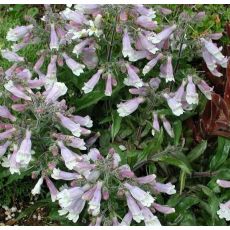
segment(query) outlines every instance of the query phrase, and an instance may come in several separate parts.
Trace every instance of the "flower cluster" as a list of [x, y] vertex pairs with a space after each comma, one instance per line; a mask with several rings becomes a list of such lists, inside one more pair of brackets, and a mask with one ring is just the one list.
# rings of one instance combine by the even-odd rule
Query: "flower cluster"
[[[80, 155], [73, 152], [64, 145], [62, 141], [58, 141], [58, 145], [60, 149], [61, 155], [66, 167], [73, 172], [62, 171], [58, 168], [54, 167], [51, 176], [55, 180], [71, 181], [70, 186], [65, 186], [59, 193], [55, 190], [50, 195], [59, 201], [61, 208], [59, 215], [67, 215], [67, 219], [77, 222], [80, 214], [86, 205], [89, 214], [93, 217], [91, 225], [98, 225], [102, 222], [106, 225], [130, 225], [133, 220], [139, 224], [143, 219], [145, 225], [160, 225], [158, 218], [153, 214], [157, 211], [166, 214], [176, 211], [172, 208], [156, 203], [153, 194], [165, 193], [169, 195], [176, 193], [175, 186], [170, 183], [163, 184], [156, 181], [156, 175], [153, 174], [142, 177], [136, 177], [134, 173], [127, 164], [123, 165], [120, 164], [121, 158], [112, 147], [106, 157], [102, 156], [98, 149], [91, 148], [88, 154]], [[124, 218], [120, 222], [116, 219], [119, 215], [116, 209], [118, 200], [127, 204], [128, 211]]]

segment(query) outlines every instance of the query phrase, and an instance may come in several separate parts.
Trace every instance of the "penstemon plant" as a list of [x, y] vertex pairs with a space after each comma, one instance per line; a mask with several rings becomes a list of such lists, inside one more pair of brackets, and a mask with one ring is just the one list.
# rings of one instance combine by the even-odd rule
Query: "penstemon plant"
[[[39, 194], [44, 181], [50, 192], [52, 202], [56, 202], [60, 205], [59, 215], [64, 216], [75, 223], [80, 221], [83, 214], [89, 225], [161, 225], [159, 214], [175, 214], [175, 208], [167, 203], [168, 195], [176, 195], [174, 180], [169, 181], [166, 177], [162, 179], [156, 167], [146, 167], [151, 163], [159, 163], [160, 172], [168, 172], [163, 163], [171, 164], [180, 168], [180, 196], [183, 189], [181, 178], [191, 173], [191, 163], [196, 157], [184, 155], [186, 138], [181, 138], [178, 129], [182, 129], [180, 119], [184, 121], [200, 110], [200, 100], [212, 100], [214, 89], [204, 78], [204, 73], [190, 64], [191, 60], [181, 64], [182, 55], [189, 54], [203, 58], [206, 67], [213, 78], [221, 78], [229, 58], [222, 53], [222, 48], [215, 43], [222, 37], [222, 33], [205, 33], [195, 37], [191, 33], [191, 27], [205, 19], [205, 12], [181, 13], [178, 17], [178, 21], [166, 19], [174, 12], [160, 6], [130, 5], [82, 5], [78, 4], [55, 8], [51, 5], [44, 5], [44, 13], [39, 22], [27, 15], [27, 25], [19, 25], [9, 30], [6, 36], [7, 41], [13, 42], [11, 49], [1, 49], [2, 58], [12, 63], [8, 69], [0, 71], [1, 91], [0, 122], [0, 150], [1, 164], [13, 174], [20, 174], [28, 170], [37, 181], [31, 192], [33, 196]], [[112, 138], [100, 150], [100, 143], [107, 137], [97, 131], [92, 131], [93, 122], [90, 116], [79, 114], [78, 106], [68, 105], [68, 85], [59, 74], [66, 68], [70, 70], [68, 78], [77, 83], [78, 93], [83, 100], [97, 91], [103, 94], [100, 98], [106, 98], [106, 108], [111, 117], [103, 117], [102, 124], [113, 123], [106, 128], [111, 130]], [[25, 55], [20, 55], [21, 50], [39, 43], [42, 47], [37, 53], [38, 58], [34, 63]], [[230, 221], [230, 201], [220, 204], [219, 217]], [[225, 188], [230, 186], [227, 180], [217, 180], [218, 185]], [[127, 159], [130, 154], [140, 153], [135, 162]], [[118, 92], [122, 94], [111, 104], [112, 98], [118, 96]], [[121, 130], [121, 122], [124, 122], [124, 130]], [[130, 131], [136, 124], [137, 130]]]

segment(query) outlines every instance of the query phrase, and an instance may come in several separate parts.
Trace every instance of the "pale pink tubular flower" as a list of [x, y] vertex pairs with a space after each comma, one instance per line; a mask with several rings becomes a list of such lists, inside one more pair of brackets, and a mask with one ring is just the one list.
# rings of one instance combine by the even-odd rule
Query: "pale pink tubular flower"
[[109, 150], [109, 154], [113, 155], [112, 156], [112, 168], [114, 169], [118, 167], [121, 160], [120, 155], [116, 152], [114, 148], [110, 148]]
[[208, 100], [211, 100], [212, 98], [213, 87], [211, 87], [203, 80], [201, 80], [196, 84], [200, 90], [205, 96]]
[[148, 226], [161, 226], [161, 224], [158, 218], [156, 217], [158, 216], [153, 215], [149, 208], [145, 207], [142, 207], [141, 211], [142, 211], [144, 219], [145, 225]]
[[188, 83], [186, 89], [186, 100], [188, 103], [189, 104], [198, 104], [198, 93], [196, 91], [196, 87], [194, 83], [193, 84], [192, 76], [188, 76]]
[[27, 80], [27, 81], [31, 79], [32, 75], [32, 74], [29, 69], [24, 69], [18, 72], [17, 73], [17, 77], [21, 78], [19, 79]]
[[119, 116], [124, 117], [129, 115], [135, 111], [141, 103], [142, 103], [146, 100], [142, 97], [138, 97], [131, 99], [123, 103], [121, 103], [117, 105], [118, 109], [117, 110], [119, 114]]
[[16, 117], [12, 115], [6, 106], [0, 106], [0, 117], [6, 118], [11, 120], [12, 121], [16, 121]]
[[88, 201], [90, 201], [92, 199], [97, 187], [97, 185], [95, 185], [92, 187], [82, 195], [82, 199]]
[[174, 115], [179, 116], [184, 113], [184, 110], [183, 110], [181, 102], [178, 101], [174, 98], [176, 97], [171, 97], [166, 93], [162, 95], [166, 98], [168, 105], [173, 113]]
[[146, 50], [151, 53], [154, 54], [159, 50], [155, 45], [148, 40], [146, 36], [145, 36], [141, 33], [139, 33], [139, 40], [141, 47], [145, 50]]
[[157, 44], [168, 39], [172, 33], [173, 33], [177, 26], [176, 25], [172, 25], [172, 26], [165, 29], [156, 35], [152, 37], [149, 37], [149, 39], [153, 44]]
[[218, 178], [217, 183], [220, 187], [226, 188], [230, 188], [230, 181], [224, 180], [219, 180]]
[[21, 165], [16, 162], [16, 154], [18, 150], [18, 149], [17, 145], [14, 145], [13, 148], [13, 152], [10, 156], [9, 154], [8, 157], [3, 159], [2, 166], [5, 167], [9, 168], [11, 174], [17, 173], [20, 174]]
[[91, 128], [93, 126], [93, 122], [89, 116], [88, 115], [84, 117], [77, 115], [72, 116], [71, 118], [74, 122], [78, 123], [82, 126], [89, 128]]
[[103, 183], [100, 181], [98, 181], [97, 184], [96, 189], [92, 198], [89, 202], [89, 212], [93, 212], [92, 213], [93, 216], [97, 216], [100, 212], [101, 194], [102, 196], [101, 192]]
[[156, 77], [152, 78], [151, 78], [148, 84], [148, 86], [152, 87], [150, 88], [158, 89], [161, 82], [160, 78]]
[[32, 156], [31, 157], [32, 153], [31, 146], [32, 148], [31, 135], [31, 131], [27, 130], [26, 131], [26, 135], [21, 144], [16, 154], [16, 162], [25, 167], [28, 165], [31, 160]]
[[88, 154], [89, 159], [90, 159], [94, 161], [95, 161], [99, 160], [103, 158], [98, 149], [96, 148], [91, 148]]
[[128, 207], [133, 219], [134, 220], [138, 223], [139, 223], [143, 220], [144, 220], [143, 214], [140, 208], [137, 203], [132, 197], [129, 192], [125, 192], [127, 203]]
[[32, 190], [31, 192], [33, 196], [34, 195], [40, 194], [41, 190], [41, 187], [43, 183], [44, 179], [43, 175], [41, 178], [40, 176], [40, 178], [37, 182], [35, 186]]
[[166, 214], [170, 214], [175, 212], [175, 209], [170, 207], [166, 205], [161, 205], [157, 203], [154, 202], [152, 205], [153, 208], [162, 213]]
[[127, 182], [123, 184], [125, 185], [124, 186], [128, 189], [132, 196], [144, 206], [149, 207], [150, 207], [153, 202], [154, 202], [154, 198], [148, 193], [136, 186], [133, 186], [127, 183]]
[[107, 96], [111, 96], [112, 94], [112, 87], [117, 85], [117, 82], [115, 78], [109, 73], [107, 77], [106, 78], [106, 84], [105, 95]]
[[171, 138], [174, 138], [174, 132], [172, 128], [170, 123], [169, 122], [165, 117], [166, 116], [161, 116], [161, 119], [163, 123], [163, 125], [166, 131]]
[[133, 214], [129, 211], [123, 218], [120, 224], [120, 226], [130, 226], [131, 223], [133, 218], [132, 215]]
[[126, 66], [128, 74], [128, 77], [124, 79], [124, 84], [128, 86], [133, 86], [137, 88], [138, 88], [142, 87], [144, 83], [143, 82], [133, 69], [133, 67], [132, 69], [128, 63]]
[[84, 85], [82, 89], [86, 94], [92, 91], [93, 91], [93, 90], [98, 82], [99, 82], [102, 72], [103, 74], [103, 69], [99, 69], [90, 79], [88, 82], [84, 83]]
[[46, 76], [41, 72], [40, 68], [41, 68], [43, 64], [45, 59], [45, 55], [41, 55], [35, 64], [33, 68], [33, 69], [39, 76], [39, 78], [43, 78]]
[[81, 135], [84, 136], [89, 136], [87, 135], [91, 134], [91, 130], [87, 129], [83, 127], [80, 127]]
[[136, 4], [134, 9], [140, 14], [143, 15], [147, 16], [151, 18], [155, 18], [156, 17], [155, 13], [157, 13], [151, 9], [153, 8], [146, 8], [144, 5], [140, 4]]
[[153, 30], [157, 28], [157, 23], [156, 21], [152, 21], [152, 18], [144, 15], [140, 16], [135, 20], [135, 22], [136, 24], [148, 30]]
[[0, 141], [3, 140], [4, 140], [11, 137], [16, 130], [15, 128], [11, 128], [11, 129], [5, 131], [1, 133], [0, 134]]
[[49, 46], [51, 50], [55, 49], [58, 50], [59, 48], [59, 43], [57, 34], [55, 30], [55, 25], [53, 23], [49, 26], [51, 26], [50, 38], [50, 42]]
[[78, 11], [79, 12], [71, 10], [68, 8], [65, 9], [65, 10], [61, 12], [61, 14], [64, 19], [73, 21], [77, 24], [81, 25], [85, 23], [87, 22], [85, 21], [87, 21], [85, 17], [82, 13]]
[[16, 69], [18, 64], [16, 63], [14, 63], [10, 68], [5, 71], [6, 80], [7, 78], [8, 80], [10, 76], [14, 73]]
[[18, 55], [18, 54], [7, 49], [2, 49], [1, 51], [2, 57], [6, 59], [11, 62], [23, 62], [24, 60], [24, 58]]
[[93, 41], [89, 38], [86, 38], [86, 39], [82, 41], [76, 45], [75, 46], [72, 52], [76, 54], [78, 56], [82, 53], [83, 49], [91, 42]]
[[147, 96], [147, 87], [142, 87], [138, 88], [133, 88], [129, 89], [129, 92], [134, 95], [145, 96]]
[[169, 56], [168, 55], [167, 62], [163, 64], [161, 64], [160, 69], [160, 77], [165, 79], [166, 81], [166, 83], [170, 81], [176, 81], [174, 80], [173, 69], [172, 62], [172, 58], [173, 57]]
[[77, 148], [81, 150], [86, 150], [86, 148], [84, 140], [80, 138], [74, 137], [71, 136], [70, 140], [67, 142], [66, 143], [67, 145], [73, 147], [73, 148]]
[[0, 157], [2, 157], [6, 152], [8, 148], [12, 142], [8, 141], [7, 140], [4, 144], [0, 145]]
[[53, 82], [57, 82], [56, 73], [57, 75], [57, 68], [56, 63], [57, 59], [57, 55], [52, 55], [54, 56], [51, 56], [50, 62], [47, 68], [47, 72], [45, 82], [46, 80], [45, 86], [46, 90], [50, 88], [55, 83]]
[[163, 193], [167, 193], [165, 194], [171, 195], [176, 193], [175, 187], [176, 186], [171, 184], [171, 183], [164, 184], [157, 182], [152, 184], [153, 188], [156, 192]]
[[70, 131], [71, 131], [74, 136], [79, 137], [80, 137], [81, 133], [80, 125], [71, 120], [70, 118], [66, 117], [60, 113], [57, 113], [57, 116], [60, 120], [63, 127], [64, 127]]
[[81, 176], [77, 173], [72, 173], [63, 171], [57, 168], [54, 168], [52, 173], [51, 176], [53, 179], [58, 180], [63, 180], [70, 181], [80, 179], [83, 177]]
[[125, 178], [134, 178], [135, 176], [133, 172], [132, 172], [130, 168], [127, 164], [125, 165], [121, 165], [118, 169], [119, 174], [120, 178], [124, 179]]
[[9, 41], [14, 41], [14, 42], [19, 40], [25, 37], [25, 35], [29, 33], [33, 29], [33, 25], [29, 25], [27, 26], [18, 26], [13, 29], [11, 28], [8, 32], [6, 38]]
[[160, 53], [159, 54], [147, 63], [144, 67], [142, 71], [142, 72], [145, 76], [149, 71], [153, 69], [153, 68], [157, 63], [161, 58], [162, 60], [163, 55], [164, 54]]
[[51, 88], [46, 92], [47, 94], [45, 100], [46, 103], [48, 104], [53, 103], [60, 97], [66, 94], [67, 90], [67, 88], [65, 84], [60, 82], [55, 82], [52, 87], [53, 88]]
[[45, 179], [47, 186], [49, 189], [51, 196], [52, 203], [53, 201], [54, 203], [57, 199], [57, 195], [59, 191], [57, 189], [53, 183], [49, 178], [50, 177], [45, 177]]
[[152, 135], [154, 136], [156, 131], [159, 132], [160, 131], [160, 127], [157, 113], [153, 112], [153, 124]]
[[38, 89], [42, 87], [45, 83], [45, 79], [43, 77], [42, 79], [38, 79], [28, 80], [28, 87], [32, 89]]
[[88, 48], [84, 48], [83, 52], [82, 53], [82, 62], [89, 68], [87, 69], [92, 69], [96, 68], [97, 65], [99, 60], [97, 55], [96, 50], [94, 47], [90, 47]]
[[85, 71], [82, 70], [86, 67], [85, 66], [77, 62], [73, 59], [69, 57], [66, 53], [63, 53], [62, 56], [63, 56], [68, 67], [70, 68], [74, 75], [78, 76]]
[[25, 111], [26, 107], [26, 104], [13, 104], [11, 107], [12, 109], [16, 111], [21, 112]]
[[145, 58], [147, 54], [146, 51], [137, 51], [132, 48], [130, 38], [128, 34], [127, 30], [124, 30], [123, 38], [122, 43], [122, 53], [124, 57], [128, 57], [129, 59], [129, 61], [135, 62], [135, 61]]
[[220, 203], [219, 207], [221, 208], [217, 211], [217, 213], [219, 216], [219, 218], [223, 219], [223, 218], [227, 220], [228, 221], [230, 221], [230, 199], [228, 202], [224, 203]]
[[67, 168], [71, 170], [77, 165], [77, 161], [83, 160], [82, 159], [82, 157], [81, 157], [67, 148], [63, 143], [62, 141], [57, 141], [58, 145], [61, 150], [61, 154]]
[[214, 43], [213, 44], [211, 40], [208, 41], [203, 38], [201, 38], [201, 42], [205, 45], [204, 46], [210, 54], [214, 57], [218, 64], [222, 65], [222, 67], [226, 68], [227, 66], [227, 58], [223, 56], [223, 54], [221, 52], [221, 48], [218, 48]]
[[154, 182], [155, 182], [156, 176], [155, 174], [151, 174], [146, 176], [140, 177], [135, 178], [136, 181], [140, 184], [150, 184]]

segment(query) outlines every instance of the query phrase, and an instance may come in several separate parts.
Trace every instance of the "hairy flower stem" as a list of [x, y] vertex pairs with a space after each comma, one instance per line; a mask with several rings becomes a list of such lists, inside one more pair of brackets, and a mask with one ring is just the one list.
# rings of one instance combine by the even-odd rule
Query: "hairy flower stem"
[[174, 69], [174, 74], [176, 74], [179, 66], [180, 59], [182, 54], [184, 41], [186, 32], [187, 30], [187, 26], [186, 26], [184, 31], [180, 40], [180, 46], [179, 50], [178, 57], [175, 68]]
[[208, 171], [209, 172], [193, 172], [190, 176], [190, 178], [194, 178], [205, 177], [212, 177], [217, 175], [217, 172], [216, 171], [212, 172]]

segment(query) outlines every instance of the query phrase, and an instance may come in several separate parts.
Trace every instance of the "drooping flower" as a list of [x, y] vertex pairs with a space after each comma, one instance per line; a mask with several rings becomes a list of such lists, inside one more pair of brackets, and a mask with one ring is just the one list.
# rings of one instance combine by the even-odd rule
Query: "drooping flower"
[[62, 126], [71, 131], [74, 136], [79, 137], [80, 137], [81, 133], [80, 125], [71, 120], [70, 118], [66, 117], [60, 113], [57, 113], [57, 117], [60, 119]]
[[172, 57], [170, 56], [168, 56], [166, 63], [161, 64], [160, 69], [160, 77], [165, 79], [166, 81], [166, 83], [170, 81], [175, 81], [174, 79], [173, 70], [172, 61]]
[[46, 94], [45, 102], [48, 104], [53, 103], [60, 97], [66, 94], [67, 90], [67, 88], [65, 84], [60, 82], [55, 82], [52, 87], [47, 93], [46, 91], [47, 96]]
[[157, 25], [157, 21], [153, 21], [151, 17], [143, 15], [142, 15], [138, 17], [137, 17], [135, 21], [136, 24], [148, 30], [152, 30], [156, 29]]
[[169, 122], [165, 117], [166, 116], [161, 116], [161, 119], [163, 123], [163, 125], [166, 131], [171, 138], [174, 138], [174, 132], [172, 128], [170, 123]]
[[142, 211], [144, 219], [145, 225], [148, 226], [161, 226], [161, 224], [158, 218], [156, 217], [158, 216], [153, 215], [153, 214], [150, 210], [150, 209], [146, 207], [142, 207], [141, 211]]
[[213, 87], [211, 87], [203, 80], [199, 80], [201, 81], [197, 82], [197, 84], [196, 84], [200, 90], [205, 96], [208, 100], [211, 100], [212, 98]]
[[23, 62], [24, 60], [24, 58], [20, 56], [16, 53], [7, 49], [2, 49], [1, 51], [2, 57], [6, 59], [11, 62], [17, 62], [15, 63], [19, 62]]
[[225, 220], [230, 221], [230, 201], [229, 201], [225, 203], [220, 203], [219, 207], [221, 208], [217, 211], [217, 213], [219, 216], [219, 218], [223, 219], [227, 219]]
[[84, 83], [84, 85], [82, 89], [85, 92], [83, 93], [88, 93], [92, 91], [100, 79], [102, 72], [103, 74], [103, 69], [99, 69], [96, 74], [93, 75], [88, 82]]
[[52, 203], [53, 201], [54, 203], [57, 199], [57, 195], [59, 191], [57, 189], [53, 183], [49, 178], [49, 177], [46, 176], [45, 178], [46, 184], [49, 189], [51, 196]]
[[157, 63], [161, 58], [162, 60], [163, 55], [164, 54], [160, 53], [159, 54], [147, 63], [144, 67], [142, 71], [142, 72], [145, 76], [149, 71], [153, 69], [153, 68]]
[[198, 93], [196, 91], [196, 87], [192, 80], [192, 76], [188, 76], [188, 83], [186, 89], [186, 100], [188, 103], [189, 104], [198, 104]]
[[32, 149], [31, 151], [32, 146], [31, 137], [31, 131], [27, 130], [26, 129], [26, 134], [25, 138], [21, 143], [21, 144], [16, 154], [16, 162], [25, 167], [28, 165], [31, 160], [32, 154]]
[[152, 204], [152, 206], [153, 208], [162, 213], [166, 214], [170, 214], [175, 212], [175, 209], [170, 207], [166, 205], [161, 205], [155, 202]]
[[153, 189], [157, 191], [158, 192], [167, 193], [165, 194], [171, 195], [176, 193], [175, 187], [176, 186], [171, 184], [171, 183], [164, 184], [157, 182], [153, 183], [152, 182]]
[[171, 97], [166, 93], [162, 95], [166, 98], [168, 105], [173, 113], [174, 115], [179, 116], [184, 113], [184, 110], [183, 110], [181, 102], [178, 101], [178, 99], [177, 101], [175, 97]]
[[6, 106], [0, 106], [0, 117], [7, 118], [5, 119], [10, 119], [12, 121], [16, 121], [16, 117], [12, 115]]
[[127, 64], [126, 66], [128, 74], [128, 77], [124, 79], [124, 84], [128, 86], [133, 86], [137, 88], [138, 88], [142, 87], [144, 83], [143, 82], [133, 69], [130, 65]]
[[89, 212], [93, 212], [92, 213], [93, 216], [97, 216], [100, 212], [100, 208], [101, 196], [101, 192], [103, 183], [100, 181], [98, 181], [96, 187], [95, 191], [92, 198], [89, 202]]
[[133, 186], [127, 183], [124, 184], [124, 185], [129, 191], [133, 197], [143, 205], [143, 206], [150, 207], [153, 202], [154, 202], [154, 198], [148, 193], [144, 191], [138, 187], [137, 186]]
[[125, 192], [127, 203], [128, 207], [133, 219], [134, 220], [138, 223], [139, 223], [143, 220], [144, 220], [143, 214], [140, 208], [135, 200], [130, 194], [129, 192]]
[[5, 167], [9, 168], [11, 174], [17, 173], [20, 174], [21, 165], [20, 164], [16, 162], [16, 155], [18, 150], [18, 146], [16, 145], [14, 145], [13, 148], [13, 153], [4, 158], [3, 159], [2, 166]]
[[177, 26], [176, 25], [172, 25], [172, 26], [165, 29], [159, 33], [154, 36], [149, 37], [149, 39], [153, 44], [157, 44], [168, 39], [172, 33], [173, 33]]
[[1, 157], [6, 153], [7, 149], [10, 145], [12, 142], [10, 141], [6, 141], [4, 144], [0, 145], [0, 157]]
[[217, 183], [218, 185], [224, 188], [230, 188], [230, 181], [224, 180], [219, 180], [218, 178]]
[[72, 70], [73, 74], [77, 75], [75, 76], [80, 76], [80, 74], [84, 72], [83, 70], [85, 67], [86, 66], [77, 62], [73, 59], [69, 57], [66, 53], [64, 53], [62, 54], [68, 67]]
[[27, 33], [28, 34], [32, 30], [34, 26], [33, 25], [30, 25], [26, 26], [18, 26], [13, 29], [11, 28], [8, 32], [6, 38], [9, 41], [14, 41], [14, 42], [19, 40], [25, 37]]
[[63, 171], [57, 168], [54, 168], [52, 173], [51, 176], [53, 178], [56, 180], [64, 180], [69, 181], [73, 180], [80, 179], [83, 177], [77, 173], [72, 173]]
[[66, 147], [63, 143], [64, 142], [58, 141], [58, 146], [59, 146], [61, 150], [61, 154], [67, 168], [71, 170], [76, 166], [77, 166], [77, 161], [81, 161], [82, 159], [82, 157], [81, 157], [75, 153], [74, 153]]
[[32, 195], [40, 194], [41, 190], [41, 185], [43, 184], [44, 178], [45, 177], [40, 177], [40, 178], [37, 182], [35, 186], [32, 190], [32, 192], [31, 190]]
[[51, 26], [50, 41], [50, 45], [49, 46], [51, 50], [55, 49], [58, 50], [59, 48], [59, 43], [57, 34], [55, 30], [55, 25], [53, 24], [49, 25]]
[[146, 100], [142, 97], [138, 97], [131, 99], [123, 103], [121, 103], [117, 105], [118, 109], [117, 110], [119, 114], [119, 116], [124, 117], [129, 115], [135, 111], [141, 103], [142, 103]]

